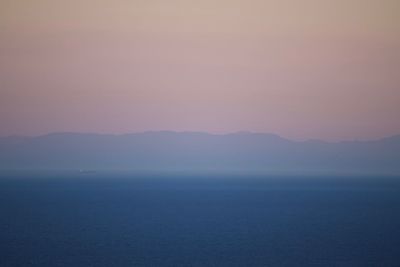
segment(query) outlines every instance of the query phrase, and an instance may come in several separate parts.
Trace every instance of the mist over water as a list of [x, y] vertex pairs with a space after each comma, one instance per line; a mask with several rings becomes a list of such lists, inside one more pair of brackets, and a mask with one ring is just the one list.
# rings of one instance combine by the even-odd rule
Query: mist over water
[[396, 266], [400, 264], [398, 253], [400, 246], [400, 177], [272, 177], [243, 175], [179, 174], [137, 174], [117, 172], [81, 174], [77, 173], [37, 173], [2, 174], [0, 178], [0, 266], [217, 266]]
[[400, 7], [400, 0], [168, 0], [82, 0], [0, 0], [0, 267], [331, 267], [400, 267]]

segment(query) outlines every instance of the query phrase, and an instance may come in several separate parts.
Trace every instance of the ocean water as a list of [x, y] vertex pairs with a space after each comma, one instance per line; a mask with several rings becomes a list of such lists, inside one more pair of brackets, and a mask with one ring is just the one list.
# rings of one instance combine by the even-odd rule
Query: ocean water
[[5, 267], [33, 266], [37, 267], [140, 266], [308, 266], [391, 267], [400, 266], [400, 177], [266, 177], [191, 175], [177, 175], [79, 174], [37, 174], [3, 175], [0, 179], [0, 266]]

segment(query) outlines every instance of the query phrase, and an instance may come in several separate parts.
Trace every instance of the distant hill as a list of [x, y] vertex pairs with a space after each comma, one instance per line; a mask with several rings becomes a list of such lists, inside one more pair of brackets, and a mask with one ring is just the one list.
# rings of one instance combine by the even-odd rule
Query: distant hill
[[300, 142], [292, 141], [272, 134], [241, 132], [223, 135], [210, 134], [201, 132], [174, 132], [160, 131], [118, 135], [67, 133], [57, 133], [34, 137], [8, 137], [0, 138], [0, 170], [34, 170], [39, 169], [82, 170], [115, 170], [160, 171], [172, 170], [183, 171], [236, 171], [280, 174], [321, 173], [344, 174], [350, 173], [371, 174], [400, 174], [400, 135], [378, 140], [366, 141], [326, 142], [317, 140]]

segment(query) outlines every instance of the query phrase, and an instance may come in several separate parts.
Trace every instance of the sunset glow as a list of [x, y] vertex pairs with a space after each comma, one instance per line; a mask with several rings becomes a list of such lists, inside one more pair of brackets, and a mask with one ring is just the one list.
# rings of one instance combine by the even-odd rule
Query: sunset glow
[[148, 0], [122, 1], [100, 1], [0, 0], [0, 135], [34, 135], [64, 131], [110, 133], [122, 133], [152, 130], [203, 131], [217, 133], [241, 131], [270, 132], [294, 139], [318, 138], [328, 140], [359, 139], [373, 139], [400, 133], [399, 115], [400, 111], [400, 2], [392, 0], [304, 1], [217, 0], [213, 1], [158, 1]]

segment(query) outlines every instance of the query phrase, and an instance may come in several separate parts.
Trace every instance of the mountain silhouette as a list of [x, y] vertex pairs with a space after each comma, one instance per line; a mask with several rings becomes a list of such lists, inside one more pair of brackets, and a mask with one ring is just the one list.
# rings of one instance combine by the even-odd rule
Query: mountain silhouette
[[236, 171], [281, 174], [334, 173], [345, 174], [349, 173], [372, 174], [400, 174], [400, 135], [377, 140], [362, 141], [327, 142], [318, 140], [302, 141], [292, 141], [273, 134], [242, 132], [220, 135], [201, 132], [185, 132], [156, 131], [150, 132], [116, 135], [108, 134], [56, 133], [35, 137], [12, 136], [0, 138], [0, 170], [13, 170], [58, 169], [63, 170], [76, 169], [105, 170], [161, 171], [168, 170], [203, 171]]

